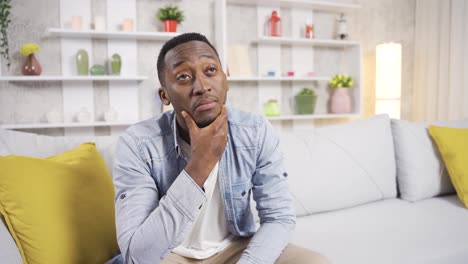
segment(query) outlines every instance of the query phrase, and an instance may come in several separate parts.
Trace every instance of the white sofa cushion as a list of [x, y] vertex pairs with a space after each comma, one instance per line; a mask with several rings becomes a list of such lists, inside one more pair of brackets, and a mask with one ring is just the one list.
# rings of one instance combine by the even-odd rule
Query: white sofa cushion
[[289, 186], [294, 199], [294, 205], [298, 216], [349, 207], [382, 199], [396, 197], [396, 172], [393, 145], [389, 117], [385, 115], [380, 115], [368, 119], [320, 128], [310, 131], [285, 132], [280, 135], [281, 143], [284, 154], [286, 166], [289, 172]]
[[468, 119], [464, 120], [428, 123], [429, 122], [412, 122], [401, 120], [391, 120], [394, 141], [396, 158], [398, 187], [400, 192], [401, 198], [410, 201], [416, 201], [444, 194], [454, 193], [454, 189], [452, 185], [443, 162], [438, 151], [437, 147], [432, 140], [428, 132], [428, 128], [429, 124], [452, 127], [460, 127], [464, 128], [468, 127]]
[[77, 137], [56, 137], [40, 135], [10, 130], [0, 129], [0, 156], [9, 155], [17, 155], [34, 157], [39, 158], [43, 158], [59, 154], [71, 149], [75, 148], [84, 142], [95, 142], [98, 149], [109, 169], [109, 172], [112, 173], [112, 166], [113, 158], [118, 136], [99, 136]]
[[23, 264], [22, 259], [19, 251], [10, 233], [6, 226], [4, 219], [2, 215], [0, 215], [0, 257], [1, 263], [18, 264]]
[[348, 209], [296, 218], [296, 228], [291, 242], [321, 253], [329, 258], [333, 264], [444, 264], [466, 264], [468, 259], [468, 244], [466, 240], [468, 236], [468, 212], [455, 195], [422, 200], [414, 203], [399, 199], [388, 199]]

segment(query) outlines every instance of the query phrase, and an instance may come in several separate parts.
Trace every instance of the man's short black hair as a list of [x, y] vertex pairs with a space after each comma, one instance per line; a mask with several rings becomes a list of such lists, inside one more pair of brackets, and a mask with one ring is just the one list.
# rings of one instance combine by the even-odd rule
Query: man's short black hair
[[171, 39], [164, 44], [158, 56], [157, 65], [158, 77], [161, 85], [165, 87], [164, 74], [165, 66], [164, 62], [165, 56], [168, 51], [181, 44], [191, 41], [201, 41], [207, 43], [215, 52], [219, 61], [219, 56], [216, 49], [214, 47], [208, 40], [204, 35], [197, 33], [191, 32], [193, 33], [185, 33], [177, 36]]

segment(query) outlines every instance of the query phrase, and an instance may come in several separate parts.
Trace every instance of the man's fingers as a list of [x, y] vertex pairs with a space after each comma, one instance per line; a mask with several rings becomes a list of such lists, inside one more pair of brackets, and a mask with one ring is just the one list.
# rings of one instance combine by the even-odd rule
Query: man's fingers
[[185, 111], [182, 111], [181, 113], [185, 120], [185, 121], [190, 133], [191, 132], [196, 131], [197, 128], [198, 130], [198, 127], [194, 120], [193, 119], [190, 114]]
[[224, 125], [226, 124], [227, 126], [228, 116], [227, 111], [223, 105], [221, 112], [216, 118], [210, 125], [211, 126], [218, 130]]

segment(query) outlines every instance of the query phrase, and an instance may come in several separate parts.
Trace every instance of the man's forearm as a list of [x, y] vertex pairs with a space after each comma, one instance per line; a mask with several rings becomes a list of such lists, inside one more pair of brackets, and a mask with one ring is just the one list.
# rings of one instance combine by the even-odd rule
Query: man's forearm
[[[172, 249], [180, 244], [184, 238], [184, 234], [188, 233], [195, 220], [201, 205], [206, 201], [206, 197], [204, 193], [184, 170], [183, 170], [176, 180], [169, 189], [166, 195], [159, 201], [159, 205], [148, 215], [144, 210], [139, 203], [138, 195], [145, 195], [142, 189], [142, 193], [129, 194], [128, 201], [116, 204], [117, 216], [117, 228], [121, 229], [118, 239], [121, 250], [126, 263], [159, 263]], [[140, 221], [137, 219], [145, 219]]]
[[236, 263], [241, 264], [273, 264], [288, 244], [290, 239], [290, 234], [294, 226], [294, 223], [287, 224], [277, 223], [263, 223], [259, 229], [250, 241], [240, 260]]

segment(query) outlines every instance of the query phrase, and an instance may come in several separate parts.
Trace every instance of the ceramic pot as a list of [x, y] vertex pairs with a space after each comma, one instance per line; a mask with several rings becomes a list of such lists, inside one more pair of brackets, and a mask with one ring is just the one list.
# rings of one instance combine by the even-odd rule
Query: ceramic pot
[[25, 75], [40, 75], [42, 72], [42, 68], [34, 54], [35, 53], [28, 55], [27, 59], [25, 63], [22, 68], [22, 74]]
[[317, 99], [317, 95], [296, 95], [295, 98], [296, 113], [299, 114], [313, 114], [314, 112], [315, 107]]
[[176, 32], [177, 28], [177, 24], [178, 24], [177, 20], [165, 20], [163, 21], [164, 25], [164, 31], [167, 32]]
[[336, 88], [333, 93], [330, 99], [330, 109], [331, 113], [341, 114], [342, 113], [350, 113], [351, 111], [351, 100], [349, 92], [349, 88]]

